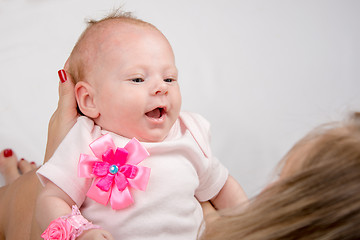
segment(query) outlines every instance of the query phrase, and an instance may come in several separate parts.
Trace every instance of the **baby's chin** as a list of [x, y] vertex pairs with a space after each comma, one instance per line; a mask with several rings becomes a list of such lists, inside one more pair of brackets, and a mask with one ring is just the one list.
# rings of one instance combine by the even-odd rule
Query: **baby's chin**
[[129, 139], [136, 138], [138, 141], [143, 142], [161, 142], [167, 138], [168, 133], [154, 134], [134, 134], [124, 133], [116, 131], [106, 130], [112, 132], [122, 137]]
[[167, 135], [163, 136], [162, 135], [160, 136], [149, 136], [145, 137], [141, 136], [136, 137], [135, 135], [135, 137], [138, 141], [143, 142], [160, 142], [164, 141]]
[[125, 130], [122, 127], [121, 129], [115, 128], [109, 128], [102, 126], [101, 129], [107, 131], [111, 132], [122, 137], [129, 139], [136, 138], [138, 141], [143, 142], [160, 142], [164, 141], [169, 134], [171, 127], [169, 130], [167, 127], [163, 128], [153, 129], [144, 129], [146, 130], [137, 129], [133, 130], [129, 129]]

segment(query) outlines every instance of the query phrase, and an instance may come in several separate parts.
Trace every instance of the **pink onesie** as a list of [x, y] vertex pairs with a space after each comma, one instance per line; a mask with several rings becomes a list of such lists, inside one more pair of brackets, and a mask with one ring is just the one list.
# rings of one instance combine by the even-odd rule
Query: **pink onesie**
[[79, 207], [84, 217], [110, 232], [115, 239], [130, 240], [150, 239], [163, 240], [187, 240], [196, 239], [202, 219], [202, 210], [199, 202], [206, 201], [212, 198], [220, 191], [228, 177], [228, 171], [212, 154], [210, 149], [209, 124], [204, 118], [197, 114], [182, 112], [164, 141], [152, 143], [145, 142], [141, 143], [151, 155], [139, 164], [152, 169], [146, 191], [131, 189], [131, 193], [134, 199], [134, 204], [123, 210], [113, 210], [109, 203], [106, 207], [87, 197], [86, 194], [93, 180], [78, 177], [78, 165], [80, 153], [92, 155], [89, 144], [104, 134], [109, 133], [112, 137], [117, 147], [124, 147], [130, 139], [103, 130], [87, 117], [79, 117], [76, 123], [65, 138], [49, 161], [36, 172], [43, 184], [50, 180], [69, 195]]

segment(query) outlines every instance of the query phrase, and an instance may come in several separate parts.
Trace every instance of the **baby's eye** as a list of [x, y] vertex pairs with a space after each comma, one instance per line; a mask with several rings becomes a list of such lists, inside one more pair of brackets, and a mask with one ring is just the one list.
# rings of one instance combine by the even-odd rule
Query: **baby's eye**
[[164, 82], [172, 83], [171, 82], [175, 81], [175, 79], [169, 78], [165, 79], [164, 78]]
[[143, 82], [145, 81], [141, 78], [136, 78], [134, 79], [133, 79], [130, 81], [138, 83]]

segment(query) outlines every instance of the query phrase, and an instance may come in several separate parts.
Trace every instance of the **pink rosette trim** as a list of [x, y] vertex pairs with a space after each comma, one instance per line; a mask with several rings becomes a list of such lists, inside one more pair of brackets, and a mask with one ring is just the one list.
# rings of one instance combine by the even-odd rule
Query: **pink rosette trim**
[[51, 222], [46, 230], [42, 233], [41, 237], [46, 240], [74, 240], [82, 234], [86, 230], [93, 229], [97, 229], [101, 227], [94, 225], [82, 216], [77, 206], [75, 204], [72, 208], [72, 214], [65, 216], [60, 217], [56, 219]]
[[46, 240], [68, 240], [70, 237], [71, 233], [73, 229], [72, 225], [67, 221], [61, 218], [59, 218], [51, 222], [47, 229], [42, 233], [41, 237]]

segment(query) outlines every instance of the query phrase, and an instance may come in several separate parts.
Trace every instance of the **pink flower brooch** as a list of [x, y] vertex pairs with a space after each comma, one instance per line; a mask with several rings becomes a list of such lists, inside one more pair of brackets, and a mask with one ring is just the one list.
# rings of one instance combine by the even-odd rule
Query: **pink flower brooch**
[[150, 175], [150, 168], [137, 165], [149, 156], [149, 154], [145, 148], [140, 144], [138, 140], [134, 138], [128, 142], [124, 148], [120, 148], [116, 147], [110, 135], [106, 134], [93, 142], [89, 145], [95, 156], [85, 154], [81, 154], [78, 167], [78, 173], [79, 177], [88, 178], [95, 178], [86, 196], [104, 205], [107, 205], [109, 201], [113, 209], [117, 210], [125, 208], [131, 205], [134, 201], [131, 195], [129, 188], [139, 189], [137, 190], [145, 191]]

